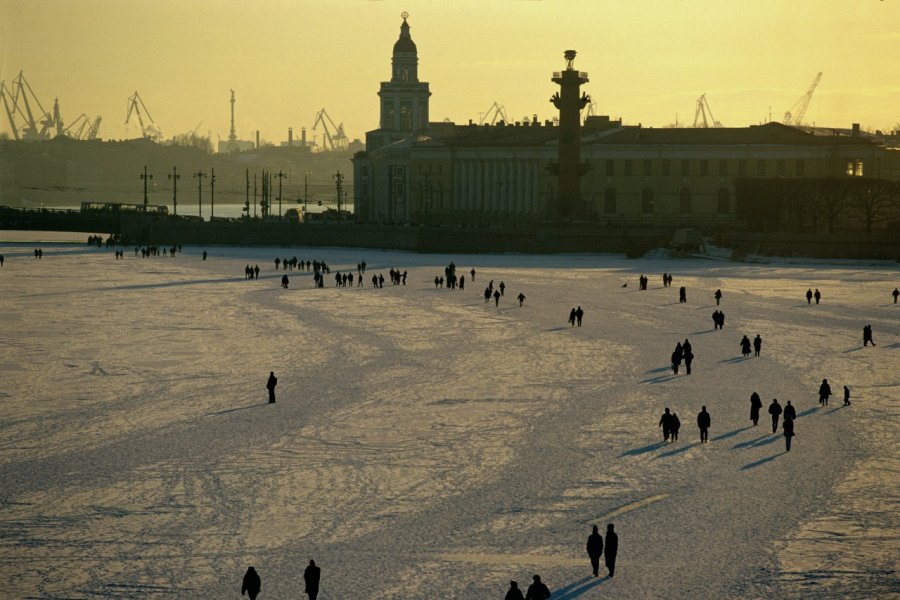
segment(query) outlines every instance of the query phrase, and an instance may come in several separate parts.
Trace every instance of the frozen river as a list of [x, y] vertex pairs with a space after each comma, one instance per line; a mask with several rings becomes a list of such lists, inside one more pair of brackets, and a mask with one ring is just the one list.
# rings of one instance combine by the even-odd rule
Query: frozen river
[[[34, 258], [31, 245], [0, 242], [0, 315], [0, 561], [6, 595], [16, 598], [238, 598], [242, 574], [252, 564], [262, 576], [262, 598], [303, 598], [302, 570], [312, 557], [322, 568], [322, 599], [502, 599], [512, 578], [524, 588], [537, 572], [558, 598], [876, 598], [898, 593], [900, 310], [889, 294], [900, 282], [897, 264], [809, 263], [743, 264], [709, 260], [625, 259], [613, 256], [445, 256], [328, 248], [205, 248], [186, 249], [178, 257], [114, 260], [112, 250], [46, 243], [42, 261]], [[621, 538], [616, 578], [592, 578], [584, 546], [592, 525], [613, 522]], [[789, 455], [764, 414], [757, 428], [748, 421], [751, 392], [798, 407], [797, 435]], [[311, 272], [289, 272], [290, 289], [281, 289], [273, 258], [325, 259], [332, 271], [324, 289], [313, 289]], [[672, 376], [668, 355], [687, 337], [696, 356], [691, 375]], [[676, 410], [683, 423], [679, 442], [665, 445], [656, 423], [665, 406]], [[433, 280], [452, 259], [466, 278], [465, 291], [435, 288]], [[334, 288], [335, 271], [354, 271], [361, 260], [368, 262], [364, 288]], [[408, 270], [407, 285], [371, 289], [371, 274]], [[700, 446], [695, 420], [702, 404], [712, 415], [710, 443]], [[742, 359], [738, 343], [743, 335], [764, 339], [760, 358]], [[489, 280], [507, 285], [499, 306], [484, 303], [482, 293]], [[818, 384], [827, 377], [838, 396], [823, 410], [817, 402]], [[712, 330], [715, 289], [723, 291], [724, 331]], [[277, 404], [267, 404], [264, 384], [270, 370], [279, 377]], [[585, 309], [584, 327], [569, 327], [567, 313], [578, 304]], [[864, 324], [872, 324], [877, 347], [862, 347]], [[822, 290], [823, 304], [806, 305], [807, 288]], [[243, 279], [245, 264], [261, 266], [259, 280]], [[853, 406], [841, 407], [842, 385], [853, 390]], [[674, 273], [673, 288], [660, 285], [663, 271]], [[637, 277], [650, 276], [649, 290], [637, 291]], [[687, 287], [687, 304], [676, 298], [681, 285]]]

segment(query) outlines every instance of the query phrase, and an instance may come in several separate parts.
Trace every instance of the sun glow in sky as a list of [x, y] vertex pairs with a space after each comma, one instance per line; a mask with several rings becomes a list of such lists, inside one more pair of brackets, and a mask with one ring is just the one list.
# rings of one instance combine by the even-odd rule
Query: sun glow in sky
[[[235, 89], [237, 137], [250, 140], [258, 128], [264, 140], [285, 141], [288, 128], [312, 127], [316, 113], [324, 107], [353, 139], [378, 126], [378, 83], [389, 78], [391, 49], [399, 33], [400, 13], [408, 10], [412, 36], [418, 47], [421, 79], [431, 84], [431, 120], [476, 121], [496, 100], [514, 121], [536, 113], [541, 119], [553, 117], [551, 72], [564, 67], [562, 51], [577, 49], [576, 67], [591, 75], [585, 89], [597, 104], [597, 112], [647, 126], [692, 125], [697, 97], [704, 93], [716, 119], [731, 127], [780, 119], [805, 92], [819, 71], [824, 72], [804, 120], [822, 126], [893, 129], [900, 121], [900, 86], [895, 69], [900, 60], [900, 8], [895, 0], [632, 0], [253, 0], [0, 0], [0, 76], [8, 85], [21, 69], [47, 111], [58, 97], [63, 118], [69, 123], [82, 113], [103, 118], [100, 134], [105, 140], [138, 136], [137, 127], [125, 124], [127, 98], [138, 90], [165, 137], [193, 130], [226, 138], [229, 130], [229, 89]], [[10, 131], [5, 115], [0, 115], [0, 131]]]

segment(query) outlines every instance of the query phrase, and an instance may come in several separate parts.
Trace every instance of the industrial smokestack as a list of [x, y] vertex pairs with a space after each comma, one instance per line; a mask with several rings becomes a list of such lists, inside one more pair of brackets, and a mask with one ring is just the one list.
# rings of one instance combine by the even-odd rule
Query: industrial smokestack
[[293, 144], [293, 131], [292, 127], [289, 127], [288, 132], [288, 145], [290, 148]]
[[301, 139], [302, 145], [305, 149], [307, 146], [306, 127], [302, 127], [301, 132]]
[[260, 134], [259, 130], [256, 130], [256, 148], [258, 149], [260, 146]]

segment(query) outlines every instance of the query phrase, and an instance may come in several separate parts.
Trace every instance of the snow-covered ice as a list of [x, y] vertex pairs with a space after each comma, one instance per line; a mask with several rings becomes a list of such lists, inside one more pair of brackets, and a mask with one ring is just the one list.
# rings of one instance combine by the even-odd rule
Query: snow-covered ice
[[[427, 255], [340, 248], [219, 248], [188, 248], [175, 258], [113, 258], [113, 251], [63, 243], [44, 244], [40, 262], [26, 243], [0, 243], [0, 440], [0, 562], [9, 598], [238, 598], [245, 567], [254, 565], [262, 577], [263, 599], [303, 597], [302, 570], [312, 557], [323, 568], [321, 599], [500, 599], [513, 578], [524, 588], [538, 572], [557, 598], [881, 598], [899, 594], [900, 504], [898, 409], [900, 398], [900, 309], [889, 296], [900, 280], [897, 264], [813, 261], [758, 264], [593, 255]], [[621, 539], [616, 578], [592, 578], [584, 546], [592, 524], [614, 523]], [[272, 259], [293, 256], [327, 261], [333, 271], [324, 289], [313, 289], [311, 272], [289, 271], [290, 289], [281, 290]], [[799, 414], [792, 452], [785, 454], [782, 434], [772, 435], [765, 409], [773, 397], [795, 404]], [[696, 356], [691, 376], [670, 374], [669, 354], [686, 337]], [[664, 445], [656, 422], [667, 405], [683, 420], [679, 442]], [[466, 278], [466, 291], [434, 288], [433, 280], [452, 259]], [[334, 288], [333, 272], [352, 270], [361, 259], [368, 263], [364, 288]], [[409, 271], [407, 285], [373, 290], [369, 278], [392, 267]], [[764, 340], [761, 358], [741, 359], [738, 341], [759, 333]], [[709, 444], [700, 446], [695, 420], [702, 404], [713, 415]], [[489, 279], [507, 286], [499, 307], [484, 303], [482, 293]], [[722, 288], [725, 329], [713, 331], [714, 289]], [[765, 413], [757, 428], [749, 422], [749, 395], [761, 394]], [[827, 377], [836, 393], [827, 409], [818, 408], [817, 388]], [[277, 404], [266, 404], [265, 380], [271, 369], [279, 378]], [[567, 326], [567, 312], [578, 304], [586, 310], [583, 328]], [[808, 306], [802, 296], [809, 287], [822, 290], [823, 304]], [[864, 324], [872, 324], [877, 347], [861, 347]], [[242, 278], [247, 263], [262, 268], [258, 282]], [[847, 384], [854, 404], [844, 409], [839, 392]], [[650, 276], [650, 290], [637, 291], [637, 277]], [[663, 271], [674, 273], [673, 288], [661, 287]], [[688, 304], [677, 303], [680, 285], [687, 286]]]

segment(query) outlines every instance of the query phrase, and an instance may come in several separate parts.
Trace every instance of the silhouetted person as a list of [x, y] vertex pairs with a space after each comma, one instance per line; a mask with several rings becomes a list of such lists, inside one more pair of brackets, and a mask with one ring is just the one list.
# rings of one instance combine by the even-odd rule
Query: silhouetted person
[[775, 398], [773, 400], [768, 409], [768, 411], [772, 418], [772, 432], [773, 434], [777, 432], [778, 422], [781, 415], [783, 411], [781, 406]]
[[499, 300], [502, 294], [498, 291], [500, 290], [495, 290], [493, 294], [493, 295], [495, 302], [495, 306], [499, 306]]
[[501, 294], [502, 295], [504, 295], [505, 291], [505, 284], [502, 280], [498, 286]]
[[678, 374], [678, 371], [683, 357], [683, 353], [681, 348], [679, 344], [673, 352], [671, 356], [671, 362], [674, 374]]
[[714, 296], [716, 300], [716, 305], [718, 306], [722, 297], [722, 293], [720, 289], [717, 289], [714, 295]]
[[473, 267], [470, 272], [471, 278], [474, 283], [475, 280], [476, 271]]
[[598, 531], [598, 527], [594, 524], [592, 532], [588, 538], [586, 546], [586, 550], [589, 556], [594, 577], [599, 576], [599, 563], [603, 550], [603, 539]]
[[510, 588], [505, 596], [504, 600], [525, 600], [525, 598], [520, 590], [516, 581], [510, 581]]
[[761, 349], [762, 343], [761, 337], [757, 334], [753, 341], [753, 345], [756, 357], [759, 357]]
[[379, 274], [378, 277], [378, 285], [379, 289], [383, 288], [384, 279], [383, 274]]
[[751, 408], [750, 417], [752, 422], [754, 426], [757, 426], [760, 414], [760, 409], [762, 408], [762, 404], [760, 396], [756, 392], [752, 392], [750, 400], [751, 404]]
[[308, 595], [310, 600], [316, 600], [319, 591], [319, 587], [321, 571], [320, 567], [315, 564], [314, 560], [311, 559], [304, 572], [305, 591]]
[[522, 307], [526, 298], [524, 294], [522, 293], [520, 293], [517, 298], [518, 298], [519, 302], [519, 306]]
[[785, 438], [786, 448], [786, 452], [789, 452], [791, 449], [791, 441], [793, 436], [795, 435], [794, 430], [794, 420], [786, 416], [785, 416], [782, 427], [783, 427], [783, 434]]
[[277, 384], [277, 379], [274, 375], [274, 372], [270, 371], [270, 375], [267, 381], [266, 387], [269, 393], [269, 403], [276, 403], [275, 394], [275, 388]]
[[489, 303], [491, 296], [491, 289], [488, 287], [486, 287], [483, 294], [485, 303]]
[[719, 327], [719, 310], [715, 310], [711, 317], [714, 323], [714, 330], [717, 330]]
[[671, 433], [672, 420], [672, 416], [668, 407], [666, 407], [663, 414], [660, 419], [658, 426], [662, 428], [663, 435], [664, 437], [664, 441], [668, 441]]
[[533, 575], [533, 582], [529, 587], [524, 600], [546, 600], [551, 597], [551, 593], [546, 585], [542, 583], [539, 575]]
[[579, 306], [578, 306], [575, 312], [575, 316], [577, 321], [577, 326], [580, 327], [582, 326], [582, 321], [584, 313], [583, 309]]
[[783, 409], [783, 419], [789, 419], [796, 420], [797, 418], [796, 408], [792, 405], [789, 399]]
[[614, 577], [615, 565], [618, 547], [618, 537], [614, 530], [614, 525], [608, 523], [605, 544], [605, 563], [609, 571], [609, 577]]
[[202, 259], [203, 261], [207, 260], [207, 251], [204, 250], [202, 254]]
[[829, 384], [827, 379], [823, 379], [820, 385], [819, 390], [819, 401], [821, 406], [828, 406], [828, 400], [832, 392]]
[[243, 578], [241, 593], [242, 597], [246, 593], [251, 600], [255, 600], [261, 589], [261, 580], [253, 566], [249, 567]]
[[679, 290], [679, 302], [681, 303], [685, 303], [687, 302], [686, 297], [686, 288], [685, 286], [681, 286]]
[[[898, 296], [900, 296], [900, 289], [896, 288], [895, 288], [892, 293], [893, 301], [894, 304], [897, 304], [898, 300]], [[0, 266], [2, 266], [2, 257], [0, 257]]]
[[751, 343], [748, 337], [745, 334], [740, 342], [740, 345], [742, 354], [745, 358], [749, 356], [751, 351]]
[[281, 283], [282, 288], [287, 289], [289, 286], [289, 279], [287, 275], [286, 274], [282, 276]]
[[866, 325], [863, 329], [863, 333], [864, 347], [871, 343], [874, 347], [875, 345], [873, 338], [872, 329], [871, 325]]
[[686, 370], [686, 374], [689, 375], [691, 374], [691, 367], [694, 357], [694, 355], [691, 350], [689, 346], [686, 346], [683, 352], [683, 359], [685, 364]]
[[678, 440], [678, 433], [680, 428], [681, 422], [676, 413], [673, 412], [670, 425], [670, 436], [672, 441], [674, 442]]
[[711, 418], [709, 414], [706, 410], [706, 406], [704, 405], [697, 417], [697, 423], [700, 430], [701, 443], [708, 443], [708, 430], [711, 424]]
[[821, 294], [817, 287], [814, 294], [815, 301], [817, 305], [819, 304], [821, 299]]
[[[4, 257], [1, 253], [0, 256], [0, 267], [2, 267], [5, 259], [4, 258]], [[896, 296], [895, 298], [895, 304], [896, 302]]]
[[811, 289], [808, 289], [805, 295], [807, 300], [808, 304], [811, 304], [812, 296], [813, 298], [813, 293]]
[[569, 315], [569, 319], [568, 320], [571, 326], [573, 327], [575, 326], [576, 314], [576, 309], [572, 308]]
[[260, 269], [258, 265], [259, 264], [255, 265], [253, 269], [254, 273], [254, 278], [258, 280], [258, 277]]

